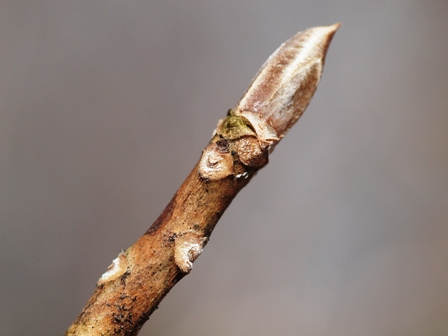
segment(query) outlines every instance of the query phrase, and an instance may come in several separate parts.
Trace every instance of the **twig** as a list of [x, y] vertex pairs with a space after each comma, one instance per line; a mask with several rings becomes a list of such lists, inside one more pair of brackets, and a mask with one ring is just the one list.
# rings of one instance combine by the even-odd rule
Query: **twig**
[[125, 251], [121, 252], [97, 283], [96, 289], [81, 313], [68, 330], [66, 335], [135, 335], [171, 288], [192, 269], [194, 260], [199, 256], [218, 220], [236, 195], [268, 161], [268, 155], [276, 145], [302, 114], [312, 98], [320, 79], [328, 46], [339, 24], [313, 28], [297, 34], [281, 45], [267, 61], [256, 76], [236, 108], [230, 110], [226, 118], [219, 122], [214, 135], [203, 152], [202, 157], [157, 220], [137, 242]]

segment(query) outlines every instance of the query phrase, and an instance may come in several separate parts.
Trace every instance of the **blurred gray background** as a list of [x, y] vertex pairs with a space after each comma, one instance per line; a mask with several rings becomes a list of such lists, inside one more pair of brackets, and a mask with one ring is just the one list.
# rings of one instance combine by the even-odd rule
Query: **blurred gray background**
[[342, 22], [330, 48], [321, 84], [308, 110], [274, 152], [270, 162], [238, 196], [218, 224], [202, 256], [195, 263], [194, 270], [173, 289], [141, 331], [141, 335], [448, 335], [448, 3], [444, 1], [127, 1], [16, 1], [3, 0], [0, 4], [0, 335], [62, 335], [81, 310], [102, 273], [122, 248], [127, 248], [152, 224], [197, 161], [219, 119], [236, 104], [260, 66], [281, 43], [301, 29]]

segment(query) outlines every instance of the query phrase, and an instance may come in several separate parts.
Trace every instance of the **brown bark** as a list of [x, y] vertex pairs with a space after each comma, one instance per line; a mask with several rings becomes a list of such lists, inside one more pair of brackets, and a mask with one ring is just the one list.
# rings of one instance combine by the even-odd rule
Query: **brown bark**
[[220, 217], [236, 195], [267, 162], [269, 153], [302, 114], [312, 97], [320, 79], [328, 46], [339, 24], [326, 27], [316, 27], [297, 34], [280, 46], [263, 66], [236, 108], [229, 111], [227, 118], [220, 121], [214, 135], [205, 149], [198, 163], [176, 193], [171, 201], [156, 221], [140, 239], [128, 249], [120, 253], [108, 270], [98, 281], [96, 289], [81, 313], [68, 330], [66, 335], [136, 335], [163, 298], [178, 281], [188, 274]]

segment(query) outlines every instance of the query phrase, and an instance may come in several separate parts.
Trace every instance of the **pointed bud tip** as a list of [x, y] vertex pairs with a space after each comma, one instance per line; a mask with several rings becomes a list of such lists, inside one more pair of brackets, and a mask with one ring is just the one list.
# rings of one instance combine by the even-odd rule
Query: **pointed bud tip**
[[332, 31], [335, 32], [337, 31], [342, 24], [341, 22], [337, 22], [337, 23], [327, 26], [329, 29], [330, 27]]
[[[337, 30], [339, 29], [342, 24], [342, 23], [339, 22], [332, 25], [319, 27], [316, 27], [316, 29], [321, 29], [323, 34], [327, 36], [327, 48]], [[313, 29], [312, 27], [311, 29]]]
[[334, 24], [326, 26], [319, 26], [307, 29], [304, 32], [311, 30], [319, 30], [326, 34], [331, 36], [332, 37], [342, 24], [342, 23], [339, 22]]

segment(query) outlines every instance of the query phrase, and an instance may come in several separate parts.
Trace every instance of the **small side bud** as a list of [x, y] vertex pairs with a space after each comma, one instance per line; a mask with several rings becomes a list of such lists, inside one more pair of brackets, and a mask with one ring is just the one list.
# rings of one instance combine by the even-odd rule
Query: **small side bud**
[[247, 166], [260, 168], [264, 166], [268, 163], [268, 150], [260, 145], [260, 141], [254, 137], [243, 137], [237, 141], [236, 147], [239, 158], [242, 163]]

